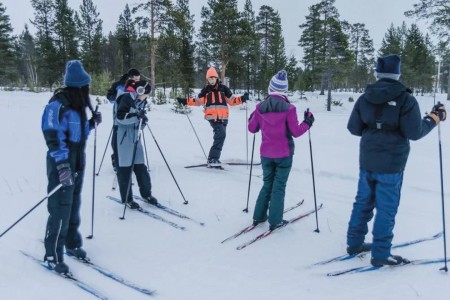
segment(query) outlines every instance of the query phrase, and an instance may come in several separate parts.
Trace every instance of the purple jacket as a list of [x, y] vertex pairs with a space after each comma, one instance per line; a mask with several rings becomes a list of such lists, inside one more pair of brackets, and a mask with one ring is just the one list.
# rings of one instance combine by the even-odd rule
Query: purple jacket
[[253, 133], [258, 132], [261, 128], [262, 134], [262, 143], [260, 149], [260, 155], [267, 158], [284, 158], [293, 155], [295, 146], [293, 137], [298, 137], [305, 133], [309, 128], [308, 124], [303, 121], [300, 125], [298, 120], [295, 106], [291, 104], [285, 96], [277, 94], [271, 94], [262, 102], [256, 106], [255, 111], [251, 114], [248, 125], [248, 130]]

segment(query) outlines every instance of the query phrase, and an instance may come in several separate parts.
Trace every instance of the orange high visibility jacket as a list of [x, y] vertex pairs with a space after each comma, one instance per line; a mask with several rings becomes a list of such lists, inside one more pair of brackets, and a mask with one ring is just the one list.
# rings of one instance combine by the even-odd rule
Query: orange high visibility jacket
[[219, 83], [214, 86], [208, 85], [202, 89], [197, 98], [187, 98], [187, 105], [194, 106], [204, 106], [204, 115], [206, 120], [210, 120], [219, 121], [228, 119], [229, 113], [228, 105], [232, 106], [242, 104], [241, 96], [233, 96], [232, 93], [228, 87]]

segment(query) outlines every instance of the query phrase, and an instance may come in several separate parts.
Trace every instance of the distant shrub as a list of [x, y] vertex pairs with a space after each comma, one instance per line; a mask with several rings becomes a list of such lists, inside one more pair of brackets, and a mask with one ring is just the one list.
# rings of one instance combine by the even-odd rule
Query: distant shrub
[[354, 102], [354, 98], [350, 96], [348, 99], [349, 102]]
[[106, 97], [107, 92], [110, 87], [112, 83], [111, 74], [106, 71], [100, 74], [95, 74], [92, 76], [92, 80], [90, 88], [90, 93], [94, 95], [104, 96]]

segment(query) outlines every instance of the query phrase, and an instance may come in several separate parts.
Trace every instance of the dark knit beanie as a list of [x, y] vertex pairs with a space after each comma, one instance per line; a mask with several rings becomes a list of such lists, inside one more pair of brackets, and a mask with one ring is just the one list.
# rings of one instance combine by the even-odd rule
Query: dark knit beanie
[[377, 65], [375, 70], [377, 79], [378, 78], [389, 78], [398, 80], [400, 76], [400, 67], [401, 61], [399, 56], [394, 54], [390, 55], [388, 55], [383, 57], [379, 57], [377, 60]]
[[134, 76], [139, 76], [141, 75], [139, 71], [137, 69], [133, 68], [131, 68], [130, 70], [129, 68], [128, 74], [127, 72], [129, 78], [133, 77]]

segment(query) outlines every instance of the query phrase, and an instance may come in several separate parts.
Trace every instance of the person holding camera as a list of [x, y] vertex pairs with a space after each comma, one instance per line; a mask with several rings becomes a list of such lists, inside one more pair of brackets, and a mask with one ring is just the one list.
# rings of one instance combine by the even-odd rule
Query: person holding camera
[[153, 205], [159, 204], [157, 200], [152, 194], [151, 178], [144, 160], [144, 149], [142, 144], [140, 131], [145, 127], [148, 121], [145, 108], [147, 102], [146, 100], [151, 91], [150, 84], [144, 80], [135, 81], [130, 78], [125, 85], [124, 93], [119, 96], [116, 100], [117, 104], [116, 120], [117, 126], [117, 142], [118, 172], [117, 170], [118, 181], [122, 202], [132, 209], [140, 209], [139, 204], [133, 200], [133, 198], [130, 181], [134, 170], [142, 199]]

